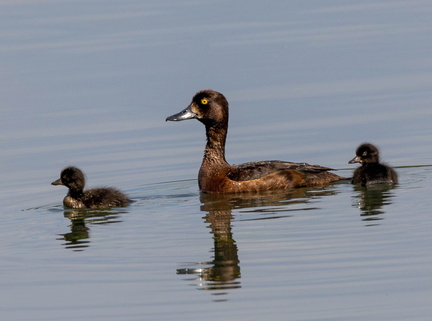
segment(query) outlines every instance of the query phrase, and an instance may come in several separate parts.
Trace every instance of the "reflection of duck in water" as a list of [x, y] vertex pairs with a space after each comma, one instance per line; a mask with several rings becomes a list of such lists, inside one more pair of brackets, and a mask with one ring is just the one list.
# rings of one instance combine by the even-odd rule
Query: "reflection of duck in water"
[[64, 216], [71, 220], [70, 232], [64, 234], [60, 234], [61, 238], [57, 238], [66, 242], [63, 244], [67, 249], [71, 249], [75, 251], [81, 251], [90, 246], [90, 227], [88, 226], [95, 225], [117, 223], [121, 222], [120, 217], [121, 212], [110, 209], [111, 210], [99, 210], [77, 209], [68, 209], [64, 211]]
[[384, 207], [392, 203], [392, 199], [394, 196], [393, 191], [392, 193], [393, 186], [388, 184], [376, 184], [368, 186], [368, 188], [364, 188], [360, 186], [356, 186], [355, 190], [358, 194], [354, 196], [355, 200], [355, 207], [359, 208], [364, 221], [375, 221], [383, 219], [380, 215], [385, 213]]
[[349, 161], [349, 164], [358, 163], [362, 165], [355, 170], [351, 183], [356, 184], [360, 184], [364, 186], [371, 184], [383, 183], [390, 184], [398, 184], [398, 177], [396, 172], [390, 167], [380, 162], [379, 149], [373, 145], [368, 143], [364, 143], [357, 148], [356, 153], [356, 157]]
[[212, 90], [202, 90], [194, 96], [189, 106], [181, 112], [165, 119], [169, 121], [178, 121], [196, 118], [206, 126], [207, 143], [202, 164], [198, 176], [200, 190], [205, 193], [239, 193], [288, 189], [310, 186], [319, 186], [345, 179], [330, 172], [330, 168], [302, 163], [294, 163], [282, 161], [264, 161], [252, 162], [234, 166], [227, 163], [225, 159], [225, 145], [228, 127], [228, 120], [229, 116], [227, 99], [221, 94]]
[[[239, 288], [241, 287], [240, 282], [236, 280], [240, 278], [240, 270], [237, 245], [233, 238], [231, 221], [233, 218], [229, 204], [220, 202], [215, 204], [203, 205], [201, 209], [208, 212], [204, 218], [213, 235], [214, 247], [214, 256], [213, 261], [197, 263], [198, 267], [194, 268], [185, 268], [177, 269], [177, 274], [190, 274], [199, 275], [201, 288], [208, 290], [225, 290]], [[206, 281], [205, 285], [201, 281]], [[206, 267], [201, 266], [206, 265]]]
[[87, 208], [96, 209], [127, 206], [131, 201], [127, 196], [118, 190], [112, 187], [96, 188], [84, 191], [85, 179], [83, 172], [79, 169], [71, 166], [66, 168], [62, 171], [59, 179], [51, 183], [53, 185], [63, 185], [69, 188], [69, 191], [67, 195], [63, 200], [63, 204], [67, 207], [74, 208]]
[[88, 247], [90, 242], [88, 239], [90, 238], [89, 232], [89, 228], [87, 227], [84, 219], [77, 219], [75, 220], [71, 220], [72, 223], [70, 227], [71, 228], [71, 232], [60, 235], [63, 237], [58, 240], [63, 240], [67, 243], [62, 244], [67, 248], [72, 249], [75, 251], [81, 251]]
[[[310, 210], [316, 208], [310, 206], [309, 201], [323, 196], [335, 194], [335, 190], [322, 188], [315, 190], [308, 188], [299, 188], [288, 191], [275, 191], [259, 193], [225, 194], [201, 194], [200, 200], [202, 204], [200, 210], [206, 213], [204, 220], [212, 234], [214, 245], [213, 249], [214, 253], [213, 260], [204, 262], [197, 262], [195, 267], [181, 268], [177, 269], [177, 274], [190, 274], [199, 276], [199, 288], [212, 291], [224, 291], [217, 294], [226, 294], [229, 289], [241, 288], [240, 277], [241, 277], [240, 268], [239, 250], [232, 232], [233, 209], [242, 209], [242, 215], [248, 215], [244, 220], [237, 217], [237, 221], [272, 219], [284, 217], [291, 217], [291, 211], [297, 211]], [[224, 300], [222, 296], [218, 296], [218, 301]], [[296, 209], [288, 209], [293, 206]]]

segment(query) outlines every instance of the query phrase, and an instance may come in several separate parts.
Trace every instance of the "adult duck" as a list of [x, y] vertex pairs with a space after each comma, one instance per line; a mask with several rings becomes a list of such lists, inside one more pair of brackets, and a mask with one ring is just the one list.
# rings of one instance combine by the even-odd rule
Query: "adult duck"
[[318, 186], [345, 179], [335, 174], [329, 172], [331, 168], [303, 163], [295, 163], [276, 160], [251, 162], [238, 165], [230, 165], [225, 158], [225, 145], [228, 127], [229, 111], [228, 101], [221, 93], [211, 90], [203, 90], [196, 93], [188, 107], [182, 111], [166, 118], [167, 121], [180, 121], [188, 119], [196, 119], [205, 125], [207, 142], [201, 167], [199, 171], [198, 180], [200, 190], [204, 193], [233, 193], [254, 192], [312, 186]]

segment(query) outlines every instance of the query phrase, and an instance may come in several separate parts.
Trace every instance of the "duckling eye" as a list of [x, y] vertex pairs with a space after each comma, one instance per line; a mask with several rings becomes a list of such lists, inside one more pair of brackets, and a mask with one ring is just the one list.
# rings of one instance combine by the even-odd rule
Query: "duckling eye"
[[363, 156], [367, 156], [368, 152], [367, 154], [367, 151], [364, 151], [362, 155]]
[[207, 99], [203, 98], [202, 100], [201, 98], [201, 104], [203, 105], [207, 105], [209, 101]]

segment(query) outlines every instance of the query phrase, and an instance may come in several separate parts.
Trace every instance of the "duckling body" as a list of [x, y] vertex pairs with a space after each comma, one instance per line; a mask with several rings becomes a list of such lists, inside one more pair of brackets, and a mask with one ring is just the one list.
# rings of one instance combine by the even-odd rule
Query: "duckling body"
[[300, 187], [324, 185], [344, 178], [330, 172], [331, 168], [303, 163], [295, 163], [275, 160], [251, 162], [238, 165], [230, 165], [225, 158], [225, 145], [228, 127], [228, 120], [229, 116], [227, 100], [222, 94], [212, 90], [202, 90], [195, 95], [187, 108], [179, 113], [168, 117], [166, 121], [178, 121], [195, 118], [204, 124], [206, 129], [207, 142], [202, 163], [198, 175], [199, 189], [205, 193], [231, 193], [254, 192], [283, 189], [289, 189]]
[[378, 148], [370, 143], [364, 143], [359, 146], [356, 151], [356, 157], [349, 161], [349, 164], [358, 163], [362, 164], [354, 172], [351, 182], [353, 184], [360, 184], [363, 186], [370, 184], [380, 184], [378, 183], [394, 184], [398, 184], [398, 176], [395, 170], [389, 166], [380, 162], [380, 157]]
[[116, 207], [123, 207], [128, 205], [131, 201], [123, 192], [111, 187], [105, 187], [95, 188], [84, 191], [85, 179], [83, 172], [79, 169], [71, 166], [64, 169], [62, 171], [59, 179], [51, 183], [53, 185], [63, 185], [69, 188], [69, 191], [63, 200], [64, 206], [72, 208], [85, 208], [98, 209]]

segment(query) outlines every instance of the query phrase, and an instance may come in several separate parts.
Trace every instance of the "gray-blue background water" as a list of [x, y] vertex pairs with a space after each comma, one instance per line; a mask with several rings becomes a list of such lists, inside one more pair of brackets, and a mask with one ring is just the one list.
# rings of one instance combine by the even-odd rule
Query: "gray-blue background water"
[[[432, 287], [432, 236], [431, 195], [432, 84], [432, 3], [425, 1], [96, 1], [4, 0], [0, 2], [0, 127], [1, 165], [0, 196], [0, 312], [2, 320], [222, 320], [430, 320]], [[205, 142], [203, 126], [198, 122], [166, 123], [164, 118], [185, 108], [196, 91], [209, 87], [224, 93], [230, 103], [230, 128], [227, 143], [227, 160], [232, 163], [270, 159], [315, 163], [339, 169], [339, 174], [349, 176], [355, 167], [347, 164], [360, 142], [369, 141], [381, 147], [383, 159], [397, 168], [401, 183], [394, 189], [363, 190], [346, 183], [319, 188], [257, 196], [213, 197], [199, 194], [196, 178]], [[68, 190], [49, 185], [66, 165], [77, 165], [87, 174], [88, 186], [113, 185], [125, 191], [136, 201], [126, 209], [85, 213], [62, 209], [62, 199]]]

